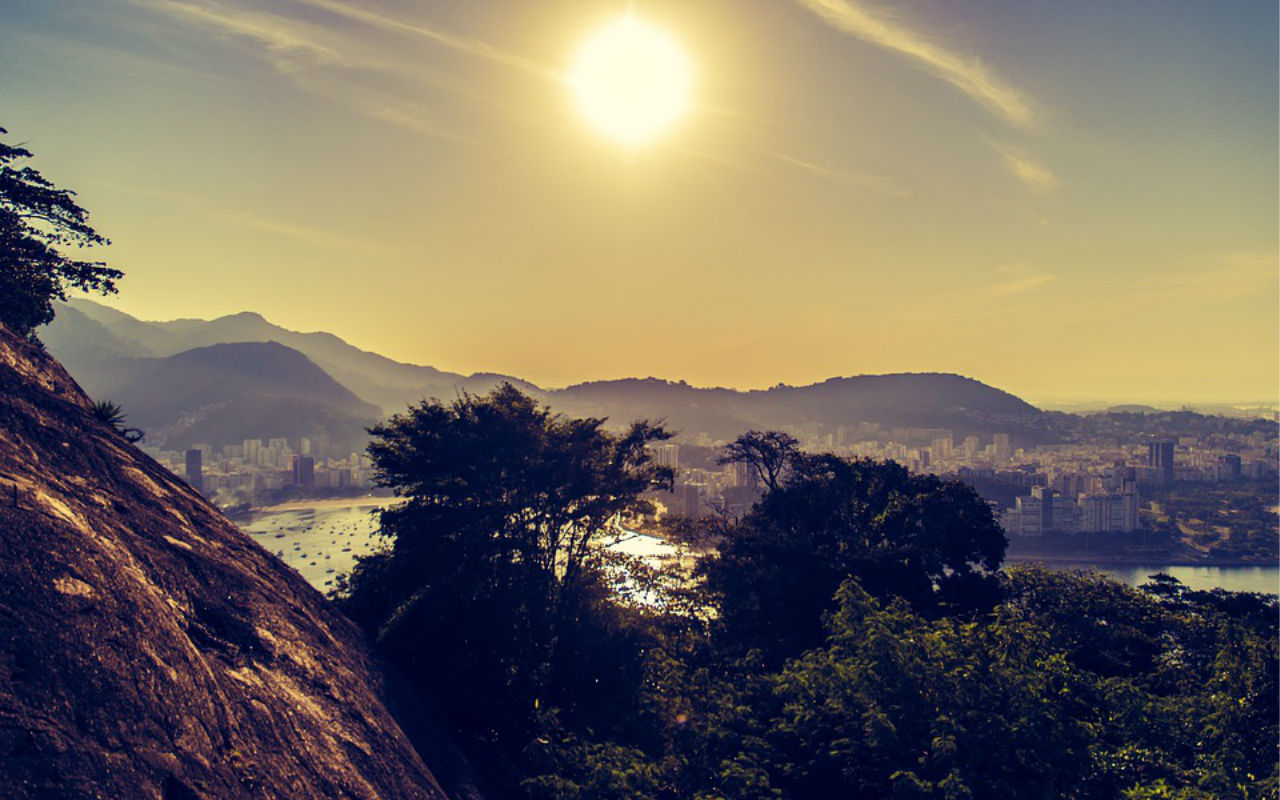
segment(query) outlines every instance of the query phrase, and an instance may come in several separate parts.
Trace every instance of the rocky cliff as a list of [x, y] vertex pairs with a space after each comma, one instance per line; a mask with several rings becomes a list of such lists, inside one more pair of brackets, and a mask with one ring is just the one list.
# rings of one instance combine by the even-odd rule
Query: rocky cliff
[[153, 798], [157, 800], [260, 798], [445, 798], [444, 794], [386, 709], [384, 678], [356, 629], [298, 576], [240, 532], [197, 494], [92, 416], [86, 395], [51, 357], [0, 328], [0, 796], [7, 798]]

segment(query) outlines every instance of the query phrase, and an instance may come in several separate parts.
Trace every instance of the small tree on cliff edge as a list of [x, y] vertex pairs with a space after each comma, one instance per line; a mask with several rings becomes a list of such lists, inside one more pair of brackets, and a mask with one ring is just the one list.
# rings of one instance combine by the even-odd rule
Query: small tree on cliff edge
[[107, 294], [116, 292], [115, 283], [124, 274], [99, 262], [74, 259], [63, 253], [59, 248], [106, 245], [110, 242], [88, 225], [88, 212], [75, 202], [73, 192], [57, 188], [32, 167], [13, 165], [32, 156], [27, 149], [0, 142], [0, 322], [16, 334], [33, 339], [35, 329], [54, 318], [53, 300], [65, 300], [68, 287]]

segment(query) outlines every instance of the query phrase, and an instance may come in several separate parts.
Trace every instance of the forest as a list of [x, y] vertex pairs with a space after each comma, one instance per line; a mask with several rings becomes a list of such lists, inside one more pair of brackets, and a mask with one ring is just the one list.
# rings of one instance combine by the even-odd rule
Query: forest
[[786, 434], [749, 432], [720, 455], [753, 471], [765, 492], [748, 512], [673, 527], [701, 546], [695, 564], [663, 569], [611, 549], [620, 522], [654, 513], [650, 492], [670, 485], [674, 474], [650, 460], [648, 446], [671, 436], [661, 425], [643, 421], [612, 434], [601, 419], [567, 419], [506, 384], [487, 395], [421, 403], [375, 427], [370, 451], [381, 482], [403, 501], [380, 513], [385, 547], [362, 560], [333, 594], [448, 728], [490, 796], [537, 800], [911, 798], [1257, 798], [1277, 797], [1278, 621], [1276, 596], [1194, 591], [1164, 575], [1135, 590], [1096, 574], [1002, 566], [1006, 542], [986, 503], [967, 485], [909, 473], [897, 464], [801, 453]]

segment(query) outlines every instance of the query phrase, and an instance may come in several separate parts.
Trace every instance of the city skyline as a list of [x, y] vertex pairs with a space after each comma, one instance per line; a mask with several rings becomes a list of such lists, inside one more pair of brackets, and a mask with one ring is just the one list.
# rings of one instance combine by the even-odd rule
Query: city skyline
[[[142, 319], [209, 318], [251, 309], [292, 330], [328, 330], [369, 351], [461, 373], [496, 371], [552, 386], [634, 375], [742, 388], [807, 384], [838, 375], [934, 371], [964, 374], [1032, 400], [1275, 402], [1280, 376], [1277, 299], [1276, 7], [1251, 1], [1220, 9], [1190, 3], [1084, 4], [872, 4], [828, 0], [687, 4], [665, 2], [430, 5], [293, 0], [270, 7], [208, 0], [45, 4], [21, 0], [0, 11], [3, 124], [56, 185], [70, 187], [114, 245], [105, 256], [128, 275], [111, 304]], [[575, 54], [593, 31], [628, 11], [677, 41], [693, 70], [691, 110], [653, 141], [620, 145], [585, 124], [566, 86]]]

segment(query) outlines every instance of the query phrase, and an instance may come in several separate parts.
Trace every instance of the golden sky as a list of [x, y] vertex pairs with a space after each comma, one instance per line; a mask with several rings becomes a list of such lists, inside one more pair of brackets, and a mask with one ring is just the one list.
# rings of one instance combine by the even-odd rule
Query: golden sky
[[[251, 309], [293, 330], [329, 330], [366, 349], [448, 370], [508, 372], [547, 386], [622, 376], [651, 376], [746, 388], [872, 372], [956, 371], [1035, 400], [1276, 401], [1280, 372], [1277, 266], [1277, 10], [1274, 2], [1077, 2], [789, 0], [438, 2], [350, 0], [15, 0], [0, 7], [0, 124], [36, 154], [35, 167], [77, 193], [113, 246], [107, 258], [128, 274], [113, 305], [142, 318], [209, 317]], [[629, 144], [601, 135], [575, 104], [566, 75], [589, 35], [628, 13], [678, 42], [693, 73], [689, 110], [656, 137]]]

